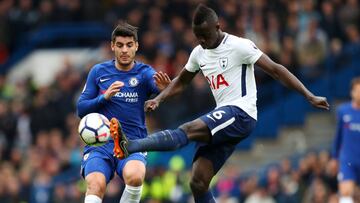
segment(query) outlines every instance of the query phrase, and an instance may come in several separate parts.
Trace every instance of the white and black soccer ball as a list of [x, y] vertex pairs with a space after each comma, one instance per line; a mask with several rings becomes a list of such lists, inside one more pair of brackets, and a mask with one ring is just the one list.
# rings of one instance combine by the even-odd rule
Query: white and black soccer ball
[[104, 115], [97, 113], [92, 113], [88, 114], [82, 118], [79, 124], [78, 131], [81, 139], [86, 145], [93, 146], [99, 146], [105, 144], [110, 138], [111, 137], [109, 127], [109, 121]]

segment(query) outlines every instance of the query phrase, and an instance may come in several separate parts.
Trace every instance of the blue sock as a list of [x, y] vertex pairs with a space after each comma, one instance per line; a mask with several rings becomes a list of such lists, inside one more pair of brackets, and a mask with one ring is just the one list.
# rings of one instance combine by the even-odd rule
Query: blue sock
[[189, 141], [185, 132], [181, 129], [178, 128], [174, 130], [166, 130], [155, 133], [150, 135], [145, 138], [141, 139], [129, 140], [127, 149], [129, 153], [148, 151], [170, 151], [178, 149], [188, 144]]
[[214, 198], [211, 192], [212, 191], [207, 191], [206, 193], [200, 196], [196, 197], [194, 197], [195, 203], [216, 203]]

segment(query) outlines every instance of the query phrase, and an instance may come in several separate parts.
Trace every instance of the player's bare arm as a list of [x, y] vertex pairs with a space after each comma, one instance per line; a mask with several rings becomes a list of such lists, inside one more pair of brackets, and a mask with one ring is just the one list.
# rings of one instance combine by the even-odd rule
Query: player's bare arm
[[124, 86], [124, 83], [120, 81], [115, 81], [115, 82], [111, 84], [109, 88], [108, 88], [104, 94], [104, 98], [107, 100], [108, 100], [118, 92], [120, 91], [120, 88]]
[[170, 84], [171, 80], [169, 76], [165, 73], [161, 71], [157, 72], [156, 72], [153, 77], [154, 77], [155, 83], [159, 90], [162, 91]]
[[317, 96], [316, 96], [307, 89], [288, 69], [281, 65], [273, 61], [265, 54], [263, 54], [258, 60], [255, 64], [275, 79], [280, 81], [287, 87], [295, 90], [304, 95], [307, 100], [315, 107], [323, 109], [329, 109], [329, 105], [325, 97]]
[[176, 95], [183, 91], [192, 80], [198, 72], [193, 73], [188, 71], [184, 68], [174, 80], [172, 80], [170, 84], [157, 96], [154, 99], [146, 101], [144, 107], [145, 111], [152, 111], [156, 109], [162, 101], [169, 97]]

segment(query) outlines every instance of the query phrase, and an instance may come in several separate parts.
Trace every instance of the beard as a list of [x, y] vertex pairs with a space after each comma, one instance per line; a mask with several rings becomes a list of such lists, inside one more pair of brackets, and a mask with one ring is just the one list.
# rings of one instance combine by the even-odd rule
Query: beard
[[117, 57], [117, 62], [118, 60], [119, 65], [123, 66], [127, 66], [131, 64], [132, 63], [134, 59], [129, 57], [127, 60], [124, 60], [120, 58], [122, 57]]
[[123, 62], [125, 61], [118, 60], [119, 65], [123, 66], [127, 66], [131, 64], [132, 62], [133, 61], [129, 61]]

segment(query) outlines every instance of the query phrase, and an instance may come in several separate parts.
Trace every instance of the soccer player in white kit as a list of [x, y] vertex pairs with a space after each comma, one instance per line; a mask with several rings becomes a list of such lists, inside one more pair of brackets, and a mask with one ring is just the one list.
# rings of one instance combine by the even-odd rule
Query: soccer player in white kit
[[196, 152], [194, 156], [190, 186], [196, 203], [215, 202], [214, 198], [209, 188], [210, 182], [234, 150], [236, 145], [250, 134], [255, 127], [257, 118], [256, 95], [256, 86], [254, 72], [254, 64], [276, 79], [281, 81], [284, 85], [301, 93], [313, 106], [324, 109], [329, 109], [329, 105], [324, 97], [315, 96], [292, 74], [283, 66], [274, 62], [265, 54], [260, 51], [251, 40], [238, 37], [221, 31], [217, 15], [212, 9], [201, 4], [195, 9], [192, 25], [194, 33], [200, 45], [194, 48], [185, 67], [166, 89], [153, 99], [145, 102], [145, 110], [150, 111], [155, 110], [162, 101], [184, 90], [200, 70], [208, 81], [216, 102], [216, 108], [210, 112], [173, 130], [166, 130], [150, 135], [144, 139], [128, 140], [122, 131], [120, 124], [116, 118], [111, 119], [110, 128], [113, 139], [119, 141], [120, 149], [114, 149], [115, 155], [121, 159], [127, 157], [129, 153], [145, 151], [167, 151], [177, 149], [186, 145], [191, 141], [197, 141]]

